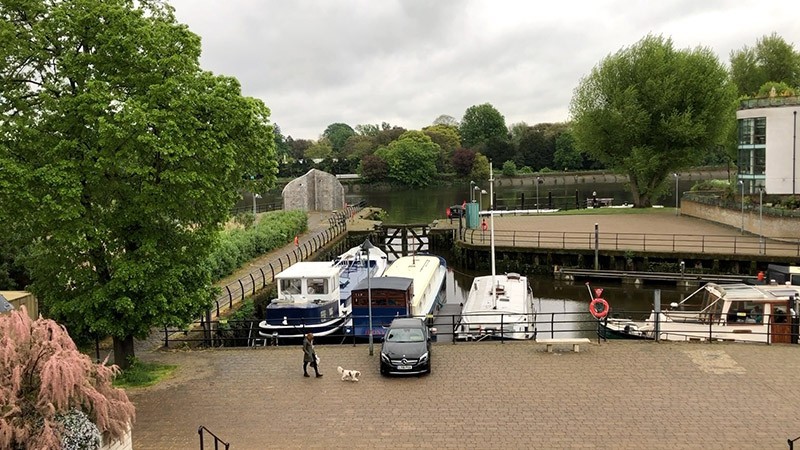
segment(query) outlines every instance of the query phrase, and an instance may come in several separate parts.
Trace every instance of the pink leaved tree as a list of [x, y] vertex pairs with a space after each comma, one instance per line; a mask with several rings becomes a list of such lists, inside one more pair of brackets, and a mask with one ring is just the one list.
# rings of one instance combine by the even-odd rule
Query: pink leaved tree
[[119, 371], [119, 367], [93, 363], [88, 356], [79, 352], [65, 328], [48, 319], [30, 320], [24, 308], [0, 316], [0, 448], [22, 449], [61, 448], [62, 427], [56, 419], [56, 415], [76, 409], [83, 411], [97, 427], [107, 442], [122, 438], [135, 419], [135, 408], [124, 390], [112, 387], [112, 379]]

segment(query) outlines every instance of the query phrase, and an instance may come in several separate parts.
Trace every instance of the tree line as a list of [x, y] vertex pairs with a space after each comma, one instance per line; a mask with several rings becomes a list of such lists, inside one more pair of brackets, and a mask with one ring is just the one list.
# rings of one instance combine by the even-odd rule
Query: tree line
[[468, 107], [460, 120], [444, 114], [420, 130], [409, 130], [387, 123], [350, 126], [344, 123], [331, 123], [316, 141], [283, 136], [276, 125], [275, 139], [281, 177], [299, 176], [313, 167], [334, 173], [359, 173], [366, 182], [387, 181], [409, 186], [424, 186], [446, 174], [474, 179], [487, 179], [489, 160], [508, 174], [569, 170], [612, 169], [629, 175], [635, 205], [648, 206], [669, 184], [669, 175], [692, 166], [703, 165], [736, 164], [736, 111], [740, 99], [776, 95], [794, 96], [800, 84], [800, 52], [775, 33], [731, 53], [729, 67], [724, 66], [709, 48], [676, 49], [671, 39], [650, 35], [604, 59], [580, 82], [570, 105], [571, 122], [528, 125], [523, 122], [507, 125], [501, 112], [488, 103]]

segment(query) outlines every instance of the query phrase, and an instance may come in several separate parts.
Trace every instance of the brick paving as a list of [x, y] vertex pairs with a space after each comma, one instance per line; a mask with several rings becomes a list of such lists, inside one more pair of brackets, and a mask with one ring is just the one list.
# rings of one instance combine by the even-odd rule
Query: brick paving
[[[580, 347], [581, 353], [568, 352], [569, 346], [547, 354], [544, 345], [534, 342], [435, 343], [432, 375], [408, 378], [382, 378], [378, 371], [379, 343], [370, 357], [367, 345], [318, 346], [324, 378], [302, 378], [302, 353], [299, 346], [179, 351], [161, 351], [139, 347], [138, 358], [178, 365], [174, 377], [149, 388], [128, 390], [138, 410], [132, 441], [136, 450], [198, 449], [198, 427], [203, 425], [231, 444], [231, 449], [340, 448], [453, 448], [728, 449], [787, 449], [787, 439], [800, 436], [800, 392], [795, 386], [800, 367], [800, 346], [720, 343], [667, 343], [612, 341]], [[584, 229], [597, 221], [602, 228], [618, 232], [659, 229], [677, 233], [721, 233], [720, 226], [705, 230], [709, 223], [685, 217], [661, 216], [647, 219], [641, 216], [550, 216], [497, 221], [496, 226], [517, 229]], [[362, 371], [360, 383], [342, 382], [335, 373], [338, 366]]]
[[[179, 365], [175, 377], [154, 387], [128, 391], [138, 410], [132, 436], [135, 449], [199, 449], [198, 426], [204, 425], [237, 449], [296, 448], [431, 448], [760, 449], [787, 449], [787, 439], [800, 436], [800, 392], [795, 386], [800, 367], [800, 347], [788, 345], [611, 341], [581, 347], [581, 353], [571, 353], [568, 346], [548, 355], [543, 344], [531, 342], [434, 343], [432, 375], [407, 378], [383, 378], [378, 373], [379, 344], [370, 357], [367, 344], [318, 346], [324, 378], [302, 378], [302, 352], [299, 346], [184, 351], [148, 352], [139, 357]], [[335, 373], [338, 365], [363, 372], [360, 383], [342, 382]]]

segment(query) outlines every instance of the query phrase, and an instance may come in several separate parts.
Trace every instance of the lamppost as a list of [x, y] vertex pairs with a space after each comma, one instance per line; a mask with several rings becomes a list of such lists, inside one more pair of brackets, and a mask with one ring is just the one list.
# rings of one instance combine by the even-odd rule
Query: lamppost
[[543, 183], [543, 182], [542, 178], [537, 176], [536, 181], [536, 203], [537, 215], [540, 211], [539, 200], [539, 185]]
[[759, 190], [759, 236], [760, 234], [759, 242], [759, 246], [760, 254], [764, 254], [764, 247], [763, 224], [763, 199], [764, 189], [762, 185]]
[[739, 180], [738, 184], [741, 186], [741, 229], [740, 233], [743, 234], [744, 230], [744, 184], [743, 180]]
[[487, 192], [485, 189], [481, 189], [480, 191], [479, 204], [479, 210], [482, 210], [482, 196], [488, 193]]
[[[476, 184], [473, 188], [473, 193], [478, 193], [474, 195], [473, 196], [473, 201], [479, 200], [479, 194], [481, 190], [482, 189], [478, 186]], [[479, 211], [480, 209], [480, 204], [479, 206]]]
[[253, 214], [256, 215], [257, 213], [256, 199], [258, 199], [262, 198], [262, 196], [256, 193], [253, 193]]
[[678, 185], [679, 179], [679, 175], [678, 173], [674, 173], [675, 181], [675, 205], [676, 213], [675, 211], [676, 216], [680, 215], [679, 210], [679, 195], [678, 191], [679, 189]]
[[360, 247], [366, 258], [367, 278], [368, 300], [368, 322], [369, 329], [368, 333], [369, 347], [369, 355], [373, 356], [373, 326], [372, 315], [371, 292], [370, 280], [371, 278], [371, 268], [369, 262], [369, 250], [375, 247], [367, 238]]
[[474, 193], [473, 188], [474, 188], [476, 183], [474, 181], [470, 181], [470, 202], [473, 202], [474, 200]]

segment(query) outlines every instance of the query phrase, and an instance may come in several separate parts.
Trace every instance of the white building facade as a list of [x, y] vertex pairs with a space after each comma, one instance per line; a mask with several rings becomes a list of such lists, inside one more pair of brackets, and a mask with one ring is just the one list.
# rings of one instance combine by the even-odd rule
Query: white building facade
[[758, 193], [762, 187], [765, 193], [774, 194], [800, 194], [800, 185], [797, 180], [800, 173], [800, 163], [798, 159], [797, 114], [800, 109], [800, 97], [770, 97], [742, 101], [737, 112], [738, 132], [738, 178], [745, 193]]

